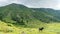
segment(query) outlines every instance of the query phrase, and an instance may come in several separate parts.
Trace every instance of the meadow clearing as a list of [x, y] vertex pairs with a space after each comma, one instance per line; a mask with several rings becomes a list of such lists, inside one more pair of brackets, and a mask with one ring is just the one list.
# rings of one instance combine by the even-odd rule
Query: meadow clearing
[[46, 27], [41, 31], [40, 32], [38, 28], [29, 28], [17, 27], [11, 24], [9, 25], [6, 23], [0, 21], [0, 34], [60, 34], [60, 23], [52, 23], [46, 24]]

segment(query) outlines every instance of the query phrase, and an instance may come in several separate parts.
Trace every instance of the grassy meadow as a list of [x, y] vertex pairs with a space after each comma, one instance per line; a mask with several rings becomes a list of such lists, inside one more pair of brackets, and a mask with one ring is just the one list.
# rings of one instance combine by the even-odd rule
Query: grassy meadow
[[[27, 28], [14, 26], [15, 25], [5, 23], [0, 21], [0, 34], [60, 34], [60, 23], [50, 23], [46, 24], [43, 30], [41, 31], [39, 31], [39, 28]], [[43, 25], [42, 24], [42, 26], [43, 26]]]

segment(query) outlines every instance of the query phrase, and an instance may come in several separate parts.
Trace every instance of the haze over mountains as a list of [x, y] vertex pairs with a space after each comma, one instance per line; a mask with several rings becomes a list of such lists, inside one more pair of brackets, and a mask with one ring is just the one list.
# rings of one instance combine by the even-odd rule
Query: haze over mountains
[[26, 26], [30, 25], [37, 24], [37, 25], [41, 23], [45, 23], [56, 22], [60, 22], [60, 10], [56, 10], [49, 8], [29, 8], [23, 5], [19, 4], [12, 3], [12, 4], [6, 6], [0, 7], [0, 20], [5, 22], [8, 23], [16, 24], [23, 25], [28, 25]]

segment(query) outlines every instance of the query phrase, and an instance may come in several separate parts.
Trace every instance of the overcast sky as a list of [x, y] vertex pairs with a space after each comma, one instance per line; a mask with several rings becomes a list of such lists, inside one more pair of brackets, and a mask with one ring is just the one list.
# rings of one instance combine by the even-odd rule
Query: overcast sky
[[51, 8], [56, 9], [60, 9], [60, 0], [0, 0], [0, 6], [3, 6], [13, 3], [23, 4], [29, 7], [40, 8]]

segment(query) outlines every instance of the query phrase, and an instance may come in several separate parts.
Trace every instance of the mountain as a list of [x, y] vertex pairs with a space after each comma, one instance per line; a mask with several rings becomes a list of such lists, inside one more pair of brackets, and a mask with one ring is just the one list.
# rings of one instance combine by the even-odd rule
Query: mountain
[[[33, 15], [33, 11], [27, 7], [23, 6], [25, 5], [14, 4], [15, 3], [2, 7], [0, 7], [0, 20], [6, 22], [6, 23], [10, 23], [18, 25], [28, 25], [26, 26], [31, 25], [31, 26], [35, 23], [36, 24], [37, 21], [40, 22], [39, 20], [35, 19]], [[36, 22], [34, 22], [35, 20]], [[33, 24], [32, 25], [32, 23], [33, 23]]]
[[[23, 5], [19, 4], [16, 4], [15, 3], [2, 7], [0, 7], [0, 20], [3, 21], [7, 23], [9, 23], [17, 25], [23, 25], [31, 27], [35, 27], [34, 26], [36, 27], [40, 25], [42, 24], [43, 23], [56, 22], [60, 22], [60, 18], [59, 13], [60, 15], [60, 10], [56, 10], [48, 8], [29, 8]], [[39, 24], [39, 25], [38, 25], [38, 24]]]
[[39, 15], [38, 16], [34, 16], [37, 18], [43, 21], [44, 23], [44, 21], [49, 22], [51, 21], [56, 22], [60, 22], [60, 17], [59, 13], [60, 15], [60, 10], [56, 10], [49, 8], [30, 8], [33, 9], [35, 11], [35, 15]]
[[[11, 19], [16, 20], [22, 18], [23, 19], [24, 18], [25, 20], [26, 16], [28, 18], [33, 15], [31, 15], [31, 10], [26, 7], [22, 5], [16, 4], [12, 4], [5, 6], [2, 8], [1, 7], [0, 14], [1, 16], [0, 16], [3, 21], [6, 17], [7, 18]], [[1, 14], [2, 14], [3, 15], [1, 15]], [[30, 15], [30, 16], [29, 17], [29, 15]], [[17, 18], [18, 19], [16, 19], [16, 18]]]

